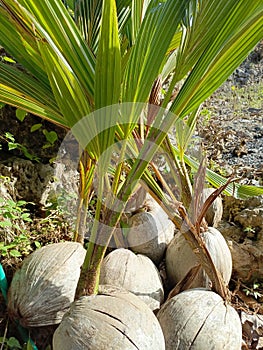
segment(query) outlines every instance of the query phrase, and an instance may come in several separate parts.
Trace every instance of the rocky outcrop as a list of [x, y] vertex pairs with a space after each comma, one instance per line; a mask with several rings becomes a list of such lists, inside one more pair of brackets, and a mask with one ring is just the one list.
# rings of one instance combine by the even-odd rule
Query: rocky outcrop
[[247, 282], [263, 278], [263, 196], [259, 197], [256, 197], [245, 200], [238, 200], [232, 197], [226, 197], [224, 201], [224, 221], [220, 222], [219, 229], [220, 231], [230, 243], [233, 261], [233, 277], [240, 280]]

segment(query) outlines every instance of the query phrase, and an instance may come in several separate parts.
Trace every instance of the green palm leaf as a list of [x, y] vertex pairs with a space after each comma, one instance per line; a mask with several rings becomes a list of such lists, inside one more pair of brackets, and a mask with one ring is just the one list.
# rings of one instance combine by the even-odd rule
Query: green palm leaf
[[154, 9], [152, 11], [148, 11], [142, 23], [134, 46], [126, 68], [123, 85], [123, 102], [143, 102], [147, 101], [154, 81], [161, 70], [166, 53], [179, 24], [183, 14], [185, 5], [189, 2], [187, 0], [179, 1], [169, 0], [164, 3], [160, 10]]
[[1, 19], [0, 34], [0, 42], [7, 52], [13, 56], [23, 67], [36, 76], [44, 83], [48, 84], [48, 80], [40, 53], [39, 52], [36, 38], [30, 17], [21, 7], [17, 2], [13, 2], [1, 1], [0, 12]]
[[39, 46], [41, 54], [45, 63], [47, 72], [55, 98], [60, 109], [69, 128], [76, 124], [81, 118], [90, 113], [90, 106], [78, 78], [70, 68], [67, 63], [57, 50], [52, 48], [47, 41], [40, 41]]
[[[102, 0], [77, 0], [75, 3], [75, 19], [76, 23], [87, 43], [92, 52], [96, 55], [97, 50], [99, 41], [101, 21], [102, 15]], [[128, 20], [131, 9], [132, 0], [117, 0], [116, 3], [118, 17], [118, 21], [119, 31], [121, 32], [127, 21]]]
[[0, 100], [15, 106], [26, 110], [37, 115], [45, 118], [53, 122], [62, 126], [67, 127], [68, 124], [65, 120], [54, 98], [51, 88], [50, 88], [27, 73], [15, 67], [0, 62]]
[[[94, 86], [95, 63], [94, 56], [82, 37], [73, 20], [64, 6], [61, 1], [49, 0], [42, 1], [40, 2], [36, 0], [20, 0], [20, 17], [29, 16], [31, 19], [31, 27], [33, 22], [37, 29], [42, 31], [54, 44], [63, 55], [72, 68], [74, 66], [74, 72], [79, 78], [83, 86], [89, 96], [93, 96]], [[9, 6], [12, 6], [13, 1], [7, 0], [2, 1]]]
[[116, 7], [114, 0], [109, 0], [103, 3], [103, 15], [101, 29], [101, 38], [99, 44], [95, 74], [96, 72], [95, 81], [95, 108], [97, 109], [114, 104], [119, 102], [120, 98], [121, 80], [121, 59], [120, 46], [118, 32], [118, 27]]
[[[249, 2], [251, 1], [217, 1], [217, 6], [220, 6], [220, 13], [214, 11], [213, 7], [207, 4], [208, 8], [204, 7], [205, 15], [209, 22], [203, 21], [197, 30], [199, 34], [203, 27], [202, 38], [199, 42], [202, 49], [199, 56], [196, 57], [196, 63], [191, 65], [193, 69], [179, 93], [170, 110], [182, 117], [190, 113], [193, 109], [197, 107], [221, 85], [233, 71], [244, 59], [263, 36], [263, 28], [262, 24], [263, 12], [263, 3], [260, 1]], [[218, 16], [223, 16], [220, 22], [217, 21]], [[207, 32], [207, 26], [210, 22], [214, 18]], [[183, 66], [179, 59], [178, 68]], [[207, 1], [201, 3], [207, 3]]]
[[[224, 191], [224, 193], [230, 196], [235, 196], [236, 198], [243, 199], [253, 196], [256, 196], [263, 195], [263, 187], [252, 186], [248, 185], [244, 185], [237, 183], [233, 182], [233, 183], [228, 184], [227, 188]], [[212, 186], [213, 186], [217, 188], [222, 186], [226, 184], [227, 183], [227, 179], [220, 175], [209, 169], [206, 169], [206, 178]], [[185, 155], [185, 162], [194, 170], [192, 171], [197, 171], [199, 164], [198, 162], [190, 157]]]
[[93, 1], [87, 0], [77, 0], [75, 7], [75, 19], [78, 26], [81, 32], [83, 37], [92, 51], [96, 53], [98, 46], [100, 30], [101, 21], [102, 13], [102, 0]]
[[[103, 107], [110, 106], [118, 103], [120, 99], [121, 83], [121, 58], [116, 5], [114, 0], [108, 0], [103, 2], [101, 32], [96, 65], [95, 88], [95, 108], [99, 109]], [[110, 147], [114, 141], [115, 135], [115, 126], [112, 125], [112, 120], [115, 116], [110, 113], [116, 113], [114, 108], [109, 110], [109, 107], [107, 110], [107, 114], [101, 118], [96, 119], [96, 126], [101, 133], [99, 143], [100, 141], [100, 155]], [[103, 163], [103, 168], [107, 170], [110, 160], [110, 156], [105, 156]]]

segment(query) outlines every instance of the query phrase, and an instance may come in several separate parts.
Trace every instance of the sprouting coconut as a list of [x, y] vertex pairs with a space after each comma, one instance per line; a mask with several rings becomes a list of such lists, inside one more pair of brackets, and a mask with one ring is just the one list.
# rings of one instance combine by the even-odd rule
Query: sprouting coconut
[[[181, 280], [193, 266], [197, 265], [198, 261], [197, 257], [182, 234], [178, 233], [169, 245], [166, 252], [166, 268], [169, 282], [172, 287]], [[229, 283], [232, 272], [232, 259], [230, 250], [222, 234], [215, 228], [209, 227], [206, 232], [201, 233], [201, 236], [213, 261], [213, 262], [217, 269], [221, 274], [226, 285]], [[193, 282], [192, 287], [209, 287], [210, 283], [209, 279], [203, 269], [201, 270], [196, 278]]]

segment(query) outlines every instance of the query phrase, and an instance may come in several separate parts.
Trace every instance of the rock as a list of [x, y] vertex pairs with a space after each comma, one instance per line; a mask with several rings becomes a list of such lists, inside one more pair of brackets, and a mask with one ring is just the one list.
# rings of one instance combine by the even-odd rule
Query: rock
[[263, 195], [258, 197], [252, 197], [243, 201], [235, 199], [231, 197], [225, 199], [225, 203], [224, 205], [226, 213], [228, 213], [226, 217], [230, 221], [244, 230], [244, 232], [254, 231], [257, 236], [255, 239], [260, 239], [263, 234]]
[[243, 200], [238, 200], [232, 197], [226, 197], [224, 201], [224, 216], [227, 221], [220, 222], [219, 229], [230, 244], [233, 262], [233, 278], [240, 279], [249, 283], [256, 279], [263, 279], [263, 196], [259, 196]]
[[6, 176], [10, 178], [16, 190], [18, 198], [20, 198], [28, 202], [33, 202], [37, 204], [41, 202], [42, 194], [49, 181], [51, 180], [53, 174], [53, 170], [51, 166], [47, 164], [46, 165], [39, 163], [33, 163], [32, 161], [19, 158], [14, 158], [0, 164], [0, 175]]
[[243, 336], [246, 341], [247, 345], [254, 349], [262, 349], [263, 347], [263, 315], [255, 314], [249, 314], [243, 311], [241, 311], [241, 320], [242, 326]]
[[[8, 200], [9, 201], [13, 201], [16, 199], [17, 193], [16, 195], [16, 190], [13, 182], [11, 182], [9, 177], [1, 176], [0, 177], [0, 221], [5, 221], [10, 219], [4, 217], [5, 213], [5, 208], [4, 208]], [[10, 226], [6, 225], [8, 226], [0, 226], [0, 233], [1, 241], [9, 242], [13, 239], [16, 234], [15, 228], [12, 226], [14, 225]], [[19, 228], [25, 229], [25, 224], [23, 220], [15, 219], [12, 220], [14, 223], [15, 221]]]
[[223, 223], [225, 224], [220, 225], [219, 229], [226, 239], [228, 241], [231, 252], [233, 264], [233, 279], [239, 279], [248, 283], [258, 278], [263, 278], [263, 250], [262, 241], [260, 245], [250, 239], [244, 238], [244, 232], [240, 228], [231, 225], [227, 223]]
[[60, 162], [62, 163], [56, 163], [53, 172], [53, 176], [54, 180], [49, 181], [45, 189], [42, 194], [41, 200], [41, 204], [46, 205], [52, 204], [57, 202], [59, 206], [63, 209], [65, 215], [69, 214], [71, 217], [73, 212], [76, 212], [77, 208], [76, 209], [78, 195], [79, 173], [74, 165], [75, 164]]
[[32, 161], [20, 158], [12, 158], [1, 163], [0, 164], [0, 174], [3, 176], [8, 178], [8, 182], [1, 178], [1, 186], [3, 191], [10, 195], [15, 200], [21, 199], [33, 203], [38, 207], [47, 207], [51, 206], [58, 207], [63, 211], [64, 218], [71, 223], [75, 220], [71, 213], [76, 213], [76, 209], [78, 194], [78, 190], [79, 174], [72, 164], [66, 164], [62, 163], [56, 164], [55, 169], [50, 165], [32, 162]]
[[258, 115], [262, 114], [263, 110], [262, 108], [256, 108], [250, 107], [246, 110], [251, 114], [249, 115], [255, 116], [253, 115]]
[[263, 233], [263, 205], [262, 207], [252, 208], [254, 209], [248, 208], [247, 208], [243, 210], [234, 217], [234, 222], [239, 224], [245, 228], [249, 227], [260, 230], [260, 233]]

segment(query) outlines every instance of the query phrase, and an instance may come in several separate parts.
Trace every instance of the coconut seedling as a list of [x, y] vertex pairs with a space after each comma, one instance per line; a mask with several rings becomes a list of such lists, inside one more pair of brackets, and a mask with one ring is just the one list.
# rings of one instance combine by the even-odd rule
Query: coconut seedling
[[[198, 263], [197, 255], [188, 243], [184, 233], [185, 227], [192, 223], [196, 231], [200, 244], [204, 245], [211, 258], [216, 269], [222, 277], [225, 285], [228, 285], [232, 272], [232, 259], [230, 250], [224, 237], [215, 227], [209, 227], [205, 218], [208, 211], [210, 210], [209, 215], [209, 220], [213, 214], [211, 207], [221, 193], [233, 179], [230, 179], [227, 184], [216, 190], [209, 189], [210, 195], [204, 194], [207, 190], [203, 188], [205, 181], [205, 157], [200, 163], [199, 169], [195, 177], [194, 186], [191, 186], [189, 175], [185, 172], [183, 176], [188, 177], [188, 181], [185, 181], [188, 187], [187, 191], [188, 195], [184, 195], [183, 200], [188, 209], [188, 216], [181, 211], [181, 215], [185, 215], [184, 222], [180, 229], [168, 246], [166, 253], [166, 266], [168, 278], [170, 285], [174, 285], [184, 278], [188, 271]], [[211, 282], [203, 269], [201, 269], [192, 284], [192, 287], [204, 287], [209, 288]], [[219, 219], [218, 211], [215, 211], [214, 214]], [[184, 166], [183, 156], [180, 162]], [[181, 151], [184, 155], [184, 149], [181, 148]], [[206, 200], [204, 202], [204, 196], [206, 196]], [[217, 210], [218, 206], [213, 208]], [[181, 164], [177, 165], [178, 169]], [[219, 210], [221, 213], [221, 206]]]
[[[206, 348], [211, 349], [227, 347], [232, 350], [240, 349], [242, 341], [242, 329], [239, 315], [230, 304], [230, 294], [227, 286], [232, 272], [232, 260], [230, 251], [224, 238], [218, 230], [213, 227], [208, 227], [205, 217], [208, 209], [214, 201], [233, 179], [229, 179], [225, 185], [211, 193], [204, 202], [202, 197], [206, 170], [204, 165], [205, 157], [201, 162], [192, 187], [189, 175], [185, 171], [184, 156], [185, 149], [181, 149], [181, 158], [179, 155], [179, 161], [175, 160], [175, 165], [181, 177], [184, 176], [184, 186], [187, 186], [187, 190], [181, 198], [187, 208], [177, 202], [177, 209], [182, 219], [181, 227], [177, 224], [179, 231], [167, 248], [165, 261], [168, 279], [171, 284], [176, 286], [170, 291], [167, 301], [162, 306], [157, 316], [164, 333], [166, 349], [189, 349], [193, 348], [200, 349]], [[169, 147], [180, 154], [180, 144], [179, 151], [170, 145]], [[177, 223], [173, 218], [171, 209], [170, 219]], [[207, 287], [202, 289], [192, 289], [195, 287]], [[169, 208], [165, 210], [169, 215]]]
[[[161, 147], [175, 156], [173, 161], [178, 161], [175, 149], [169, 148], [169, 133], [177, 120], [186, 118], [194, 130], [198, 106], [221, 85], [262, 37], [262, 19], [263, 5], [260, 0], [240, 2], [233, 0], [194, 1], [188, 0], [141, 1], [123, 0], [83, 0], [73, 1], [47, 0], [0, 0], [0, 43], [15, 59], [18, 64], [11, 65], [0, 61], [0, 100], [42, 117], [71, 131], [80, 146], [79, 162], [80, 190], [75, 240], [82, 243], [85, 231], [86, 215], [93, 188], [95, 172], [98, 180], [96, 188], [97, 201], [87, 249], [71, 310], [77, 310], [64, 316], [61, 325], [62, 332], [56, 338], [60, 348], [64, 346], [64, 328], [69, 336], [77, 331], [77, 338], [83, 339], [82, 321], [76, 331], [74, 319], [85, 319], [87, 303], [81, 300], [102, 300], [98, 292], [100, 268], [112, 237], [122, 233], [119, 222], [128, 200], [141, 180], [160, 202], [172, 221], [180, 228], [183, 220], [187, 224], [184, 234], [198, 253], [203, 267], [212, 283], [212, 288], [226, 298], [227, 291], [199, 234], [198, 227], [186, 215], [188, 193], [187, 187], [181, 192], [184, 206], [173, 200], [172, 207], [153, 175], [154, 167], [150, 162]], [[168, 87], [163, 95], [158, 107], [149, 108], [148, 104], [159, 76], [168, 81]], [[182, 160], [194, 167], [197, 163], [180, 153], [180, 182], [183, 188], [188, 180], [187, 169]], [[103, 336], [103, 329], [94, 326], [93, 330], [104, 343], [100, 343], [100, 348], [113, 348]], [[207, 172], [209, 182], [227, 183], [225, 179]], [[255, 193], [255, 190], [237, 185], [235, 194]], [[93, 347], [89, 337], [85, 343], [86, 349]], [[150, 348], [162, 349], [164, 345], [157, 343]], [[121, 334], [126, 333], [127, 328], [123, 327]], [[117, 154], [117, 162], [111, 161]], [[230, 192], [234, 189], [230, 186], [226, 189]], [[68, 4], [70, 12], [63, 4]]]
[[[179, 202], [170, 204], [170, 209], [166, 206], [166, 212], [178, 228], [178, 232], [168, 246], [166, 253], [166, 267], [168, 279], [172, 287], [184, 279], [188, 272], [191, 274], [192, 284], [187, 283], [188, 287], [211, 287], [222, 296], [227, 297], [228, 293], [227, 288], [232, 272], [232, 259], [230, 251], [224, 238], [220, 232], [213, 227], [209, 227], [205, 219], [205, 215], [213, 202], [225, 189], [234, 179], [230, 178], [225, 185], [213, 191], [203, 204], [202, 197], [203, 189], [205, 178], [205, 157], [201, 162], [197, 173], [195, 177], [194, 186], [192, 187], [189, 176], [185, 172], [185, 183], [188, 187], [186, 194], [182, 198], [185, 203], [185, 206]], [[179, 213], [182, 219], [181, 224], [176, 217], [173, 217], [175, 208]], [[197, 264], [201, 264], [202, 269], [195, 269]], [[181, 164], [175, 163], [180, 172]], [[193, 278], [193, 271], [195, 271], [195, 278]]]
[[[177, 233], [167, 249], [166, 256], [166, 266], [168, 278], [171, 284], [176, 286], [169, 293], [168, 299], [157, 313], [157, 317], [161, 325], [164, 335], [166, 349], [204, 349], [227, 348], [231, 350], [239, 350], [242, 342], [242, 328], [239, 316], [235, 309], [230, 305], [230, 293], [227, 286], [232, 272], [232, 261], [231, 254], [224, 238], [218, 230], [208, 226], [204, 218], [208, 209], [214, 201], [233, 179], [229, 179], [228, 183], [210, 194], [203, 204], [202, 197], [205, 171], [204, 162], [202, 161], [195, 178], [193, 190], [188, 180], [188, 196], [182, 197], [186, 204], [190, 202], [190, 194], [193, 193], [187, 214], [184, 206], [177, 202], [177, 209], [181, 216], [182, 220], [179, 233]], [[173, 215], [174, 209], [170, 208], [170, 218], [179, 226]], [[166, 206], [166, 211], [169, 215], [169, 210]], [[207, 287], [197, 289], [193, 287]]]

